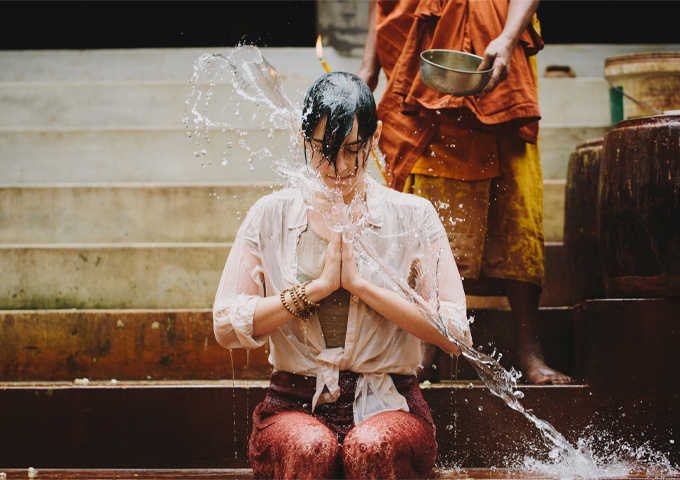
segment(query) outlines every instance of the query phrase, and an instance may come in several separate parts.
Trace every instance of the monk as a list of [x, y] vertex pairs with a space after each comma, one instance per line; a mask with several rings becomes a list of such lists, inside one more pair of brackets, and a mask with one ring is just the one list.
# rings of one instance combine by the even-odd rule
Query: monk
[[[434, 205], [444, 225], [468, 295], [507, 295], [516, 321], [520, 367], [527, 381], [533, 384], [568, 384], [572, 379], [546, 366], [538, 337], [539, 325], [538, 304], [544, 281], [543, 188], [538, 142], [538, 124], [537, 75], [534, 56], [543, 46], [535, 13], [539, 0], [419, 0], [372, 0], [369, 9], [369, 31], [359, 76], [374, 90], [382, 67], [388, 79], [386, 90], [378, 106], [378, 114], [384, 126], [380, 146], [387, 159], [385, 178], [391, 188], [428, 198]], [[419, 76], [420, 52], [430, 49], [447, 49], [476, 54], [484, 58], [479, 70], [493, 69], [490, 79], [479, 96], [456, 97], [438, 92], [426, 86]]]

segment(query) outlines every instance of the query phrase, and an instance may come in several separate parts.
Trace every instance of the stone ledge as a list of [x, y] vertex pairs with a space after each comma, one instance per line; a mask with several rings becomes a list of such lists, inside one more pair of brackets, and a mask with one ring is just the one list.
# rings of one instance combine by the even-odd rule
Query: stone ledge
[[231, 248], [230, 243], [150, 244], [64, 244], [0, 245], [0, 305], [0, 309], [100, 308], [208, 308], [212, 305], [222, 272]]
[[[0, 244], [134, 242], [232, 242], [246, 213], [259, 197], [281, 187], [268, 182], [254, 182], [248, 183], [224, 182], [217, 183], [116, 183], [0, 185]], [[560, 242], [563, 236], [565, 189], [565, 180], [545, 180], [544, 185], [544, 234], [547, 242]]]
[[[21, 468], [26, 466], [60, 468], [247, 468], [247, 443], [251, 428], [251, 412], [265, 396], [266, 386], [236, 387], [220, 384], [199, 386], [181, 385], [98, 386], [51, 388], [47, 386], [0, 386], [0, 402], [4, 407], [0, 414], [3, 430], [0, 440], [0, 451], [6, 453], [2, 468]], [[423, 387], [423, 395], [430, 406], [437, 429], [440, 465], [476, 468], [505, 465], [506, 457], [527, 452], [531, 445], [540, 445], [540, 435], [528, 421], [507, 407], [483, 386], [462, 383], [434, 388]], [[523, 403], [540, 417], [549, 421], [573, 442], [587, 425], [592, 402], [588, 388], [583, 386], [562, 387], [521, 387], [525, 395]]]
[[[193, 380], [210, 381], [237, 379], [240, 383], [246, 380], [267, 380], [271, 373], [268, 344], [249, 353], [239, 348], [229, 352], [217, 344], [213, 331], [212, 309], [122, 310], [75, 310], [26, 310], [0, 311], [0, 382], [50, 382], [54, 388], [69, 387], [76, 378], [86, 378], [100, 386], [107, 386], [113, 378], [120, 384], [125, 381], [165, 380], [172, 382]], [[516, 334], [511, 312], [506, 310], [478, 309], [467, 312], [476, 319], [471, 327], [475, 346], [479, 346], [489, 355], [494, 349], [503, 354], [502, 365], [508, 368], [516, 364]], [[574, 367], [573, 312], [570, 308], [542, 308], [540, 313], [544, 326], [541, 337], [548, 364], [568, 374], [573, 374]], [[452, 359], [443, 353], [437, 360], [439, 378], [443, 380], [455, 378], [473, 380], [478, 376], [465, 360], [458, 361], [458, 373], [452, 372]]]

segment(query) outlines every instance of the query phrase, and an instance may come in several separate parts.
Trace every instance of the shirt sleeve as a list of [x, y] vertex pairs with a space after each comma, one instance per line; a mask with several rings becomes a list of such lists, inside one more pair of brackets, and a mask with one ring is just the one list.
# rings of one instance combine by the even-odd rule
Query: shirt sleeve
[[254, 206], [247, 216], [237, 235], [226, 263], [216, 295], [213, 310], [213, 324], [215, 337], [220, 345], [227, 349], [242, 348], [249, 350], [262, 346], [267, 340], [268, 334], [253, 338], [253, 319], [256, 306], [259, 299], [265, 296], [264, 279], [264, 271], [260, 249], [258, 243], [259, 236], [256, 226], [256, 220], [262, 212]]
[[450, 246], [447, 236], [443, 235], [432, 242], [432, 247], [435, 252], [441, 251], [438, 269], [439, 294], [440, 312], [452, 336], [472, 347], [472, 339], [466, 309], [466, 301], [462, 283]]

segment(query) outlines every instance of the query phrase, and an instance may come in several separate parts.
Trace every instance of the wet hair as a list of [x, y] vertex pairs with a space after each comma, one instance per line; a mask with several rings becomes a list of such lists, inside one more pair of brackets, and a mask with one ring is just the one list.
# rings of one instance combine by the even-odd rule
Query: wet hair
[[[317, 79], [308, 91], [304, 100], [302, 123], [302, 129], [305, 141], [311, 143], [315, 129], [322, 118], [326, 116], [326, 124], [323, 136], [321, 152], [325, 161], [335, 168], [337, 174], [337, 158], [340, 150], [347, 143], [356, 117], [358, 121], [358, 132], [359, 150], [364, 149], [377, 128], [378, 119], [375, 101], [372, 93], [364, 81], [356, 75], [344, 72], [330, 72]], [[358, 167], [358, 154], [355, 163], [355, 174]], [[305, 160], [307, 154], [305, 147]]]

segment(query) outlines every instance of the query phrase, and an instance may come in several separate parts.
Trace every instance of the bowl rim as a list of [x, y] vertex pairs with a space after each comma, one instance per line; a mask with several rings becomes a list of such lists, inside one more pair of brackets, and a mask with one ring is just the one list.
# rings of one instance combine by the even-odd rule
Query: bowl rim
[[485, 74], [491, 72], [493, 69], [493, 67], [487, 70], [481, 71], [477, 71], [473, 72], [451, 68], [442, 65], [431, 61], [425, 58], [424, 55], [429, 52], [451, 52], [461, 54], [467, 56], [473, 57], [479, 59], [483, 61], [483, 58], [473, 54], [469, 53], [446, 49], [427, 49], [429, 50], [422, 51], [420, 55], [422, 61], [424, 61], [431, 65], [435, 66], [439, 68], [454, 72], [460, 73], [471, 74]]

